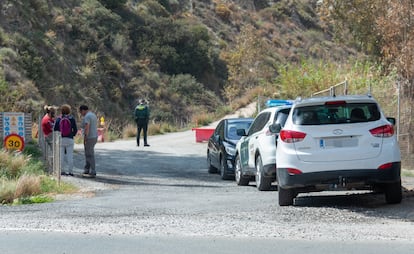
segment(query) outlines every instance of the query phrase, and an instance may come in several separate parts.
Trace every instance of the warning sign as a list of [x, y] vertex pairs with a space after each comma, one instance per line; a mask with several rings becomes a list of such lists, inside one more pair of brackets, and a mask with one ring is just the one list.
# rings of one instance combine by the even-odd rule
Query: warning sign
[[3, 137], [5, 137], [13, 133], [18, 135], [24, 138], [25, 136], [24, 113], [16, 112], [4, 112], [3, 115]]

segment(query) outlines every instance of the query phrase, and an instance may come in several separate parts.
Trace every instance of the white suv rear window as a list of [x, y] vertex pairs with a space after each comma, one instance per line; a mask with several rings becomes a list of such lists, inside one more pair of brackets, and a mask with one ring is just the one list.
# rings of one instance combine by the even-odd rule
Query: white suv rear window
[[376, 103], [347, 103], [344, 101], [329, 101], [322, 105], [315, 105], [299, 107], [295, 108], [292, 115], [294, 124], [301, 125], [319, 125], [332, 124], [355, 123], [376, 121], [380, 119], [380, 112]]

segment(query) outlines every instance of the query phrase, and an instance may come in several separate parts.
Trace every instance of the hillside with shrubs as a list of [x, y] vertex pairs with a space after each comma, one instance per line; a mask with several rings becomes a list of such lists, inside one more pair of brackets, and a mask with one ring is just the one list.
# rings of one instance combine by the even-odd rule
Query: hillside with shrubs
[[100, 116], [105, 116], [108, 132], [121, 137], [127, 126], [133, 126], [132, 112], [138, 100], [144, 97], [151, 106], [151, 128], [157, 127], [158, 132], [191, 127], [197, 124], [205, 124], [259, 98], [277, 97], [294, 99], [298, 96], [306, 97], [339, 82], [347, 81], [349, 91], [374, 94], [383, 106], [387, 114], [400, 118], [401, 142], [407, 145], [404, 151], [412, 151], [411, 117], [413, 69], [413, 7], [409, 1], [371, 0], [361, 1], [304, 0], [7, 0], [0, 2], [0, 111], [32, 112], [36, 122], [45, 104], [58, 105], [68, 103], [76, 108], [85, 103]]
[[66, 102], [75, 107], [86, 102], [94, 111], [110, 120], [113, 130], [119, 132], [121, 127], [132, 121], [131, 113], [138, 99], [145, 98], [151, 105], [153, 123], [167, 123], [181, 128], [194, 124], [196, 118], [231, 111], [244, 96], [250, 95], [250, 99], [266, 89], [270, 95], [275, 92], [274, 85], [280, 66], [310, 58], [343, 61], [358, 54], [353, 48], [335, 42], [332, 34], [321, 26], [316, 10], [316, 1], [261, 1], [181, 0], [177, 1], [159, 0], [124, 1], [94, 0], [9, 0], [0, 2], [0, 90], [1, 96], [0, 111], [41, 112], [44, 104], [59, 105]]

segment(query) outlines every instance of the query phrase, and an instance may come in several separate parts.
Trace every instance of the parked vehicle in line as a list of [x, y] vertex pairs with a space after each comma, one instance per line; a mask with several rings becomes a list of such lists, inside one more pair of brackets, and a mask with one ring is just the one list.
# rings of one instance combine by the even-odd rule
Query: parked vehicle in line
[[219, 172], [223, 180], [229, 180], [234, 178], [234, 162], [235, 148], [236, 144], [241, 137], [237, 134], [237, 130], [240, 129], [247, 131], [253, 121], [253, 118], [232, 118], [228, 119], [224, 119], [219, 122], [214, 132], [208, 141], [207, 152], [208, 173], [215, 173]]
[[236, 159], [235, 180], [238, 185], [248, 185], [250, 181], [255, 180], [257, 189], [260, 190], [269, 190], [272, 184], [276, 179], [276, 135], [269, 130], [269, 126], [276, 123], [283, 127], [291, 107], [291, 101], [283, 100], [272, 100], [272, 102], [267, 104], [272, 106], [263, 110], [257, 115], [247, 134], [242, 130], [238, 133], [243, 136], [236, 145]]
[[400, 150], [394, 130], [395, 118], [386, 118], [382, 112], [376, 100], [369, 95], [344, 95], [304, 99], [295, 101], [284, 126], [277, 124], [271, 127], [274, 133], [279, 133], [278, 140], [278, 148], [276, 153], [279, 205], [283, 206], [292, 205], [297, 194], [327, 190], [371, 190], [384, 192], [387, 204], [400, 203], [402, 198], [400, 170], [401, 166]]

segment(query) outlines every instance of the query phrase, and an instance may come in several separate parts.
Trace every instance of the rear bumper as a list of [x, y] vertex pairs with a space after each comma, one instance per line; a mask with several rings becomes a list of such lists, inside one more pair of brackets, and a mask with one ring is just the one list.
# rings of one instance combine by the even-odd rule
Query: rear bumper
[[287, 168], [277, 168], [278, 184], [281, 187], [286, 189], [293, 188], [301, 188], [314, 187], [319, 190], [330, 189], [330, 186], [341, 186], [345, 188], [352, 188], [355, 186], [367, 185], [365, 186], [373, 186], [377, 184], [390, 183], [401, 181], [401, 162], [394, 162], [391, 168], [382, 170], [374, 169], [365, 169], [343, 170], [326, 171], [320, 172], [304, 173], [296, 175], [290, 175], [287, 170]]

